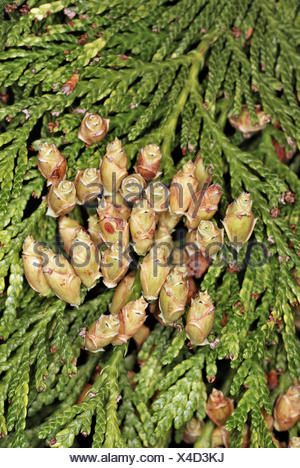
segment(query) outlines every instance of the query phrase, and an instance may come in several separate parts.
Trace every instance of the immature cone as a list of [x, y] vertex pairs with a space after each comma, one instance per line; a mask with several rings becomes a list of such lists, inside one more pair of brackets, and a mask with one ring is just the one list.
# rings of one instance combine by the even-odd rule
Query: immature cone
[[117, 244], [113, 244], [113, 245], [105, 250], [102, 254], [101, 270], [103, 277], [103, 283], [109, 288], [114, 288], [118, 283], [125, 275], [128, 270], [131, 260], [128, 252], [123, 250], [122, 247]]
[[78, 171], [74, 182], [76, 190], [79, 205], [80, 204], [84, 204], [89, 202], [101, 195], [103, 191], [103, 188], [101, 180], [100, 170], [93, 168], [88, 168], [82, 171]]
[[124, 202], [123, 198], [117, 192], [116, 196], [111, 196], [113, 197], [108, 196], [98, 199], [99, 203], [98, 206], [97, 211], [99, 218], [103, 217], [108, 216], [116, 218], [120, 218], [126, 220], [128, 219], [131, 213], [131, 209], [125, 204], [121, 204], [120, 199]]
[[153, 209], [150, 206], [147, 200], [143, 199], [134, 203], [129, 221], [129, 223], [131, 236], [134, 243], [133, 247], [135, 251], [138, 255], [145, 255], [153, 243], [153, 239], [155, 231], [156, 222], [155, 213]]
[[243, 216], [248, 215], [251, 213], [252, 203], [251, 197], [249, 193], [243, 192], [237, 197], [235, 201], [228, 205], [226, 212], [226, 216], [236, 215]]
[[203, 185], [208, 185], [211, 181], [212, 180], [212, 176], [206, 171], [201, 154], [199, 152], [196, 157], [195, 164], [195, 175], [197, 179], [199, 186], [199, 190], [200, 190], [205, 186]]
[[203, 275], [207, 270], [209, 266], [209, 259], [203, 256], [199, 250], [198, 250], [193, 254], [191, 255], [186, 263], [186, 264], [188, 271], [188, 275], [194, 277], [198, 279], [202, 277]]
[[124, 249], [128, 248], [129, 242], [129, 226], [128, 222], [123, 219], [119, 218], [106, 217], [104, 218], [100, 218], [99, 223], [102, 238], [104, 242], [108, 245], [118, 243]]
[[119, 313], [118, 316], [120, 323], [119, 333], [112, 343], [116, 345], [120, 345], [127, 342], [140, 328], [143, 324], [146, 319], [146, 313], [145, 311], [148, 305], [148, 304], [143, 297], [139, 298], [139, 299], [131, 301], [124, 306]]
[[291, 386], [285, 394], [280, 395], [276, 402], [274, 410], [274, 426], [277, 431], [286, 431], [293, 427], [300, 419], [300, 385], [296, 386]]
[[146, 181], [152, 180], [158, 176], [158, 172], [159, 166], [162, 156], [159, 147], [155, 144], [150, 144], [141, 149], [138, 157], [137, 170], [138, 173], [141, 174]]
[[182, 217], [182, 215], [177, 215], [171, 212], [169, 207], [167, 211], [160, 214], [159, 217], [159, 226], [164, 226], [168, 228], [170, 232], [170, 234]]
[[140, 278], [141, 283], [144, 297], [149, 301], [154, 301], [156, 300], [170, 270], [170, 266], [168, 264], [168, 256], [164, 248], [154, 245], [151, 249], [149, 253], [145, 257], [141, 265]]
[[238, 116], [230, 114], [228, 117], [231, 125], [238, 130], [243, 133], [245, 137], [251, 136], [251, 133], [259, 131], [265, 128], [267, 124], [272, 118], [266, 114], [262, 111], [261, 111], [259, 106], [256, 106], [256, 112], [257, 122], [252, 123], [250, 114], [246, 105], [243, 105], [241, 113]]
[[34, 240], [33, 236], [26, 236], [23, 245], [22, 257], [23, 261], [24, 273], [27, 280], [32, 289], [38, 292], [42, 296], [47, 296], [51, 293], [51, 289], [48, 284], [43, 272], [43, 262], [46, 260], [39, 254], [40, 248], [40, 244]]
[[67, 96], [71, 94], [77, 85], [79, 80], [79, 75], [78, 73], [74, 73], [64, 84], [62, 87], [62, 92]]
[[68, 216], [62, 216], [59, 220], [58, 227], [59, 225], [59, 234], [63, 242], [63, 247], [65, 251], [66, 251], [68, 255], [70, 253], [70, 249], [73, 243], [78, 231], [80, 230], [84, 231], [84, 228], [74, 219]]
[[93, 215], [88, 218], [88, 232], [93, 242], [98, 246], [99, 246], [103, 243], [99, 222], [99, 218], [97, 215]]
[[218, 426], [224, 426], [224, 425], [228, 419], [232, 414], [234, 410], [233, 400], [225, 396], [222, 391], [218, 390], [214, 388], [208, 398], [206, 406], [206, 412], [209, 418]]
[[103, 197], [98, 199], [97, 215], [100, 217], [98, 218], [107, 216], [120, 218], [118, 217], [120, 217], [115, 206], [112, 201], [110, 196], [110, 200], [108, 197]]
[[122, 308], [124, 306], [128, 303], [132, 292], [132, 288], [135, 278], [137, 272], [133, 271], [126, 276], [124, 278], [119, 284], [114, 293], [111, 304], [109, 308], [111, 314], [118, 314]]
[[145, 191], [147, 199], [150, 205], [156, 213], [160, 213], [164, 212], [168, 209], [169, 197], [169, 191], [167, 187], [161, 181], [157, 181], [149, 184]]
[[123, 249], [128, 247], [129, 241], [129, 223], [124, 219], [119, 217], [119, 213], [114, 205], [110, 202], [105, 199], [100, 202], [104, 202], [104, 206], [99, 206], [97, 210], [99, 217], [99, 227], [101, 235], [103, 240], [108, 246], [112, 244], [117, 244], [122, 245]]
[[293, 436], [290, 440], [289, 445], [288, 447], [291, 448], [300, 448], [300, 437]]
[[192, 199], [192, 193], [194, 197], [198, 186], [198, 182], [195, 176], [195, 166], [193, 162], [189, 160], [182, 168], [173, 178], [171, 183], [170, 190], [170, 206], [172, 213], [179, 215], [183, 215], [188, 209]]
[[[251, 210], [252, 202], [250, 194], [243, 192], [239, 196], [236, 200], [227, 207], [226, 214], [223, 224], [230, 242], [234, 244], [243, 244], [247, 242], [253, 232], [256, 221], [253, 214]], [[237, 246], [237, 251], [240, 247], [242, 246]]]
[[124, 198], [125, 202], [132, 204], [136, 201], [142, 197], [143, 193], [146, 183], [142, 176], [139, 174], [130, 174], [123, 179], [121, 184], [120, 193], [123, 198]]
[[226, 427], [216, 427], [213, 431], [212, 436], [211, 447], [214, 448], [221, 448], [223, 447], [228, 448], [229, 446], [229, 441], [231, 433], [224, 428]]
[[214, 258], [218, 252], [222, 247], [224, 242], [224, 233], [223, 229], [219, 229], [212, 221], [205, 220], [201, 220], [199, 224], [198, 228], [196, 232], [196, 243], [200, 250], [202, 254], [206, 257], [210, 258]]
[[50, 287], [57, 297], [73, 306], [77, 306], [81, 303], [80, 294], [80, 288], [81, 282], [80, 278], [76, 275], [74, 270], [66, 258], [59, 254], [56, 254], [50, 249], [43, 248], [43, 252], [47, 257], [47, 264], [43, 268], [44, 275]]
[[72, 266], [84, 285], [89, 289], [93, 288], [96, 284], [97, 280], [101, 277], [100, 270], [100, 254], [97, 248], [91, 239], [88, 233], [82, 230], [77, 231], [71, 250]]
[[127, 167], [128, 159], [119, 139], [115, 137], [115, 140], [107, 145], [106, 153], [101, 162], [100, 168], [102, 180], [106, 196], [117, 192], [119, 189], [122, 181], [127, 174]]
[[186, 422], [184, 430], [184, 434], [183, 438], [184, 442], [188, 444], [192, 444], [199, 438], [204, 427], [204, 421], [199, 421], [197, 418], [193, 417], [192, 419]]
[[126, 220], [128, 220], [129, 217], [131, 213], [131, 209], [120, 194], [118, 191], [117, 193], [110, 196], [105, 197], [106, 203], [111, 203], [115, 210], [116, 216], [117, 217], [122, 218]]
[[201, 292], [192, 301], [190, 308], [187, 315], [186, 325], [185, 329], [188, 337], [192, 345], [202, 345], [206, 344], [206, 339], [212, 328], [214, 320], [214, 308], [211, 297], [208, 295], [207, 291]]
[[186, 215], [186, 226], [190, 229], [196, 229], [199, 224], [200, 220], [208, 220], [212, 218], [218, 209], [218, 204], [220, 200], [221, 196], [221, 186], [213, 184], [208, 187], [205, 191], [199, 191], [193, 195], [188, 211]]
[[102, 350], [106, 346], [111, 343], [113, 339], [117, 336], [119, 332], [120, 324], [118, 317], [114, 315], [103, 315], [90, 326], [84, 338], [85, 344], [86, 349], [92, 352], [97, 352]]
[[183, 315], [184, 313], [189, 291], [188, 286], [186, 279], [187, 275], [187, 271], [185, 267], [177, 266], [172, 269], [167, 277], [165, 282], [160, 292], [159, 301], [159, 307], [163, 321], [167, 323], [170, 323], [175, 321]]
[[56, 183], [64, 179], [67, 169], [67, 162], [65, 158], [54, 144], [45, 143], [40, 146], [37, 158], [38, 168], [41, 173], [47, 180], [47, 185], [51, 185], [52, 183]]
[[148, 337], [150, 334], [150, 328], [145, 325], [142, 325], [139, 329], [133, 336], [133, 338], [136, 344], [138, 349], [139, 349]]
[[48, 195], [48, 206], [47, 215], [54, 217], [57, 217], [68, 213], [73, 210], [77, 202], [76, 191], [74, 183], [70, 181], [64, 180], [56, 184], [52, 185]]
[[105, 137], [109, 129], [109, 120], [103, 118], [97, 114], [86, 113], [81, 123], [80, 130], [79, 128], [78, 138], [85, 142], [88, 145], [102, 141]]

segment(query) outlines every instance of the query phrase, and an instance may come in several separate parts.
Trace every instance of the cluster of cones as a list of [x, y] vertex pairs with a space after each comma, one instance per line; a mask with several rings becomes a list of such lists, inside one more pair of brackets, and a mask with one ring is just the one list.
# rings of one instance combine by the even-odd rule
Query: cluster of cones
[[[149, 302], [162, 324], [173, 325], [189, 308], [186, 318], [186, 333], [193, 345], [206, 344], [214, 319], [214, 307], [208, 292], [198, 292], [193, 277], [200, 278], [223, 245], [224, 239], [223, 231], [214, 219], [221, 196], [221, 187], [212, 183], [211, 171], [206, 170], [201, 155], [197, 155], [196, 160], [186, 162], [173, 178], [168, 188], [160, 179], [159, 167], [162, 157], [160, 149], [156, 144], [149, 144], [140, 150], [134, 173], [127, 174], [128, 158], [120, 140], [116, 139], [109, 144], [98, 168], [88, 168], [77, 173], [74, 182], [66, 180], [67, 164], [66, 159], [55, 145], [46, 143], [40, 147], [37, 159], [39, 169], [51, 187], [48, 196], [48, 215], [59, 218], [59, 232], [63, 247], [70, 260], [35, 241], [30, 235], [25, 239], [23, 250], [24, 272], [31, 287], [44, 296], [54, 293], [62, 300], [76, 307], [81, 303], [81, 284], [91, 290], [102, 276], [105, 287], [112, 288], [118, 286], [112, 304], [119, 302], [110, 315], [104, 315], [90, 328], [85, 338], [87, 348], [96, 351], [110, 343], [119, 344], [125, 342], [139, 330], [146, 318], [146, 309]], [[227, 209], [225, 218], [222, 222], [230, 241], [241, 245], [249, 239], [256, 223], [251, 208], [252, 202], [248, 193], [242, 193]], [[81, 124], [78, 137], [89, 145], [101, 141], [109, 130], [109, 121], [96, 114], [86, 114]], [[132, 250], [141, 258], [139, 278], [143, 295], [131, 302], [129, 293], [134, 279], [133, 273], [126, 276], [132, 261]], [[71, 217], [66, 215], [78, 204], [89, 206], [92, 201], [98, 201], [96, 212], [89, 217], [87, 230]], [[173, 239], [175, 229], [179, 222], [184, 222], [186, 234], [185, 247], [175, 247]]]

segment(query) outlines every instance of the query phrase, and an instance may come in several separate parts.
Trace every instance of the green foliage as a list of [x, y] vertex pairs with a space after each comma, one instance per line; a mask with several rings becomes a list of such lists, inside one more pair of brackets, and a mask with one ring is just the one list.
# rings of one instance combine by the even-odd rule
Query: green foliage
[[[300, 15], [297, 1], [235, 0], [214, 0], [88, 1], [60, 0], [52, 2], [28, 0], [30, 11], [22, 15], [21, 4], [11, 13], [6, 0], [1, 6], [0, 57], [0, 350], [0, 436], [0, 446], [21, 447], [71, 447], [80, 445], [80, 433], [90, 437], [92, 447], [136, 447], [167, 446], [174, 435], [178, 445], [182, 440], [184, 424], [195, 414], [202, 421], [205, 417], [205, 402], [215, 377], [217, 388], [223, 385], [235, 402], [235, 410], [226, 427], [232, 431], [231, 446], [240, 446], [245, 422], [250, 425], [252, 447], [275, 446], [260, 409], [271, 413], [278, 392], [269, 390], [264, 374], [280, 367], [283, 374], [279, 389], [282, 393], [300, 373], [300, 346], [295, 333], [294, 309], [300, 295], [293, 271], [299, 264], [300, 183], [293, 169], [299, 167], [300, 121], [299, 101], [300, 80], [299, 35]], [[24, 278], [20, 253], [25, 236], [31, 234], [38, 240], [54, 244], [56, 234], [56, 221], [46, 216], [45, 182], [36, 167], [36, 150], [43, 141], [54, 142], [68, 159], [68, 178], [73, 178], [79, 169], [98, 166], [106, 146], [116, 136], [121, 139], [133, 167], [141, 146], [156, 142], [162, 149], [163, 181], [168, 183], [178, 168], [200, 149], [206, 166], [213, 166], [213, 182], [222, 185], [221, 215], [225, 214], [225, 207], [243, 190], [250, 192], [256, 217], [255, 238], [268, 249], [244, 247], [235, 258], [227, 245], [198, 284], [200, 290], [208, 290], [216, 306], [214, 327], [209, 338], [211, 345], [192, 349], [188, 348], [184, 331], [156, 324], [139, 352], [131, 342], [129, 347], [111, 347], [105, 352], [92, 355], [83, 350], [79, 332], [106, 311], [112, 295], [99, 284], [78, 309], [72, 309], [58, 299], [41, 297], [30, 289]], [[105, 140], [96, 146], [88, 147], [77, 137], [84, 111], [95, 112], [110, 120], [110, 130]], [[245, 103], [254, 123], [258, 104], [272, 119], [265, 129], [248, 139], [228, 124], [229, 111], [238, 114]], [[68, 97], [62, 91], [62, 86], [76, 70], [79, 74], [79, 83]], [[196, 446], [209, 446], [214, 425], [208, 421]], [[77, 401], [87, 382], [92, 385], [84, 401], [78, 405]], [[138, 274], [130, 299], [139, 297], [141, 289]], [[126, 365], [130, 359], [135, 373], [134, 384], [130, 383]], [[295, 194], [294, 204], [283, 200], [287, 190]], [[79, 220], [85, 219], [84, 207], [73, 212]], [[278, 146], [282, 155], [294, 156], [294, 161], [278, 159]], [[100, 377], [92, 381], [96, 365], [101, 367]], [[279, 207], [279, 215], [273, 218], [269, 211]], [[233, 372], [224, 376], [229, 362]]]

